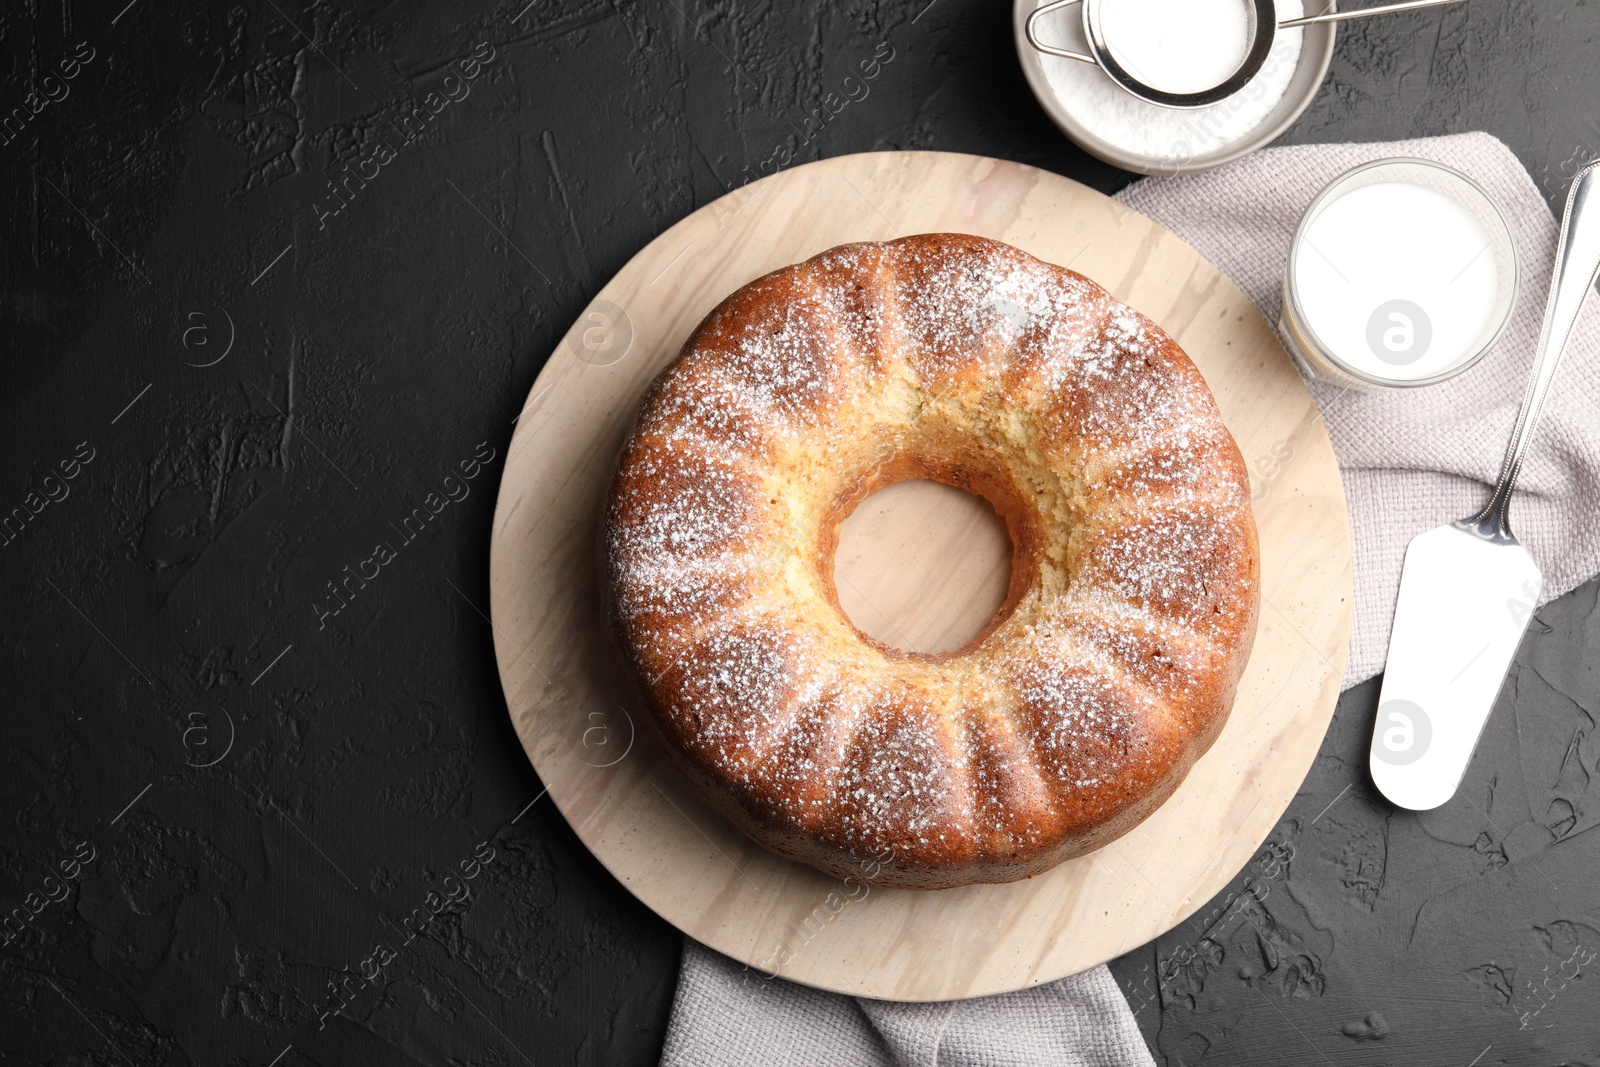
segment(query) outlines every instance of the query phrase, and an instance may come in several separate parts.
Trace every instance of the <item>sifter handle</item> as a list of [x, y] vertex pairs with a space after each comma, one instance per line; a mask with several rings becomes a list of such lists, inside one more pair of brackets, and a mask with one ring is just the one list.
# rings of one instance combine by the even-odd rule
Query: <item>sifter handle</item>
[[1037, 37], [1036, 22], [1041, 16], [1074, 4], [1080, 4], [1084, 0], [1053, 0], [1031, 12], [1025, 23], [1025, 36], [1030, 45], [1038, 51], [1047, 54], [1094, 64], [1098, 63], [1093, 56], [1042, 43]]
[[1315, 24], [1337, 22], [1364, 18], [1373, 15], [1398, 12], [1461, 2], [1461, 0], [1406, 0], [1402, 2], [1346, 11], [1337, 11], [1319, 15], [1302, 17], [1283, 21], [1278, 24], [1278, 29], [1286, 29]]

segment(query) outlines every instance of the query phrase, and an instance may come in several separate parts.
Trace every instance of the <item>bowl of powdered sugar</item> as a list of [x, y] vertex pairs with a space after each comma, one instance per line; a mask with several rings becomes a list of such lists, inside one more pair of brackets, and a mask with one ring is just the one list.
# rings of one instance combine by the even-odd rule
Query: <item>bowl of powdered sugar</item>
[[[1169, 108], [1140, 99], [1118, 86], [1100, 66], [1040, 52], [1028, 43], [1025, 28], [1028, 17], [1048, 0], [1015, 0], [1014, 27], [1023, 71], [1036, 97], [1058, 127], [1091, 154], [1118, 167], [1144, 174], [1174, 174], [1208, 169], [1239, 158], [1271, 142], [1293, 124], [1313, 98], [1327, 73], [1336, 33], [1332, 22], [1278, 31], [1262, 68], [1236, 93], [1214, 104], [1196, 108]], [[1239, 66], [1251, 43], [1245, 0], [1100, 0], [1102, 24], [1108, 45], [1123, 66], [1154, 87], [1172, 92], [1192, 92], [1218, 83]], [[1037, 31], [1041, 42], [1076, 52], [1088, 51], [1079, 7], [1073, 5], [1040, 16]], [[1276, 0], [1278, 20], [1293, 19], [1306, 13], [1301, 0]]]

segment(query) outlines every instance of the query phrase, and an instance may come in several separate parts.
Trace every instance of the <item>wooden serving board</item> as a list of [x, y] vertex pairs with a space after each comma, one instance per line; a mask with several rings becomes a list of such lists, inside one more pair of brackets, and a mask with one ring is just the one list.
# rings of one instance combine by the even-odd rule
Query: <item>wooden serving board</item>
[[[606, 285], [554, 353], [533, 387], [508, 451], [491, 544], [491, 604], [498, 662], [510, 714], [530, 760], [576, 834], [633, 894], [686, 933], [753, 968], [829, 990], [910, 1002], [1006, 992], [1081, 971], [1159, 936], [1200, 908], [1252, 858], [1304, 779], [1331, 718], [1343, 673], [1352, 607], [1351, 549], [1342, 487], [1330, 443], [1312, 400], [1266, 322], [1224, 276], [1169, 231], [1081, 184], [1023, 165], [966, 155], [898, 151], [841, 157], [792, 169], [744, 187], [693, 213], [643, 249]], [[622, 666], [602, 631], [595, 561], [596, 526], [612, 465], [642, 392], [712, 306], [748, 280], [841, 243], [953, 230], [995, 238], [1086, 274], [1169, 330], [1202, 370], [1251, 469], [1262, 551], [1263, 609], [1252, 658], [1224, 733], [1170, 800], [1140, 826], [1106, 848], [1023, 882], [927, 892], [863, 889], [765, 852], [700, 802], [649, 741]], [[1007, 566], [1009, 545], [949, 491], [922, 483], [888, 489], [852, 516], [839, 552], [840, 587], [857, 587], [841, 601], [860, 625], [904, 644], [952, 647], [981, 626]]]

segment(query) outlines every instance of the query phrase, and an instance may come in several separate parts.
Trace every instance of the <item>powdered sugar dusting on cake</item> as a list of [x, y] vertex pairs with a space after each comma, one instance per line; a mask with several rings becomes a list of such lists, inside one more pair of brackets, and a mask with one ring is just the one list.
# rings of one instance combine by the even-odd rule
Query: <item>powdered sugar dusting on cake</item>
[[1192, 390], [1178, 388], [1168, 367], [1155, 365], [1154, 358], [1167, 343], [1151, 322], [1120, 304], [1103, 322], [1101, 330], [1087, 337], [1078, 352], [1075, 392], [1084, 400], [1078, 432], [1100, 449], [1127, 442], [1132, 435], [1134, 447], [1147, 447], [1173, 423], [1180, 422]]
[[636, 458], [632, 476], [653, 482], [672, 481], [676, 490], [669, 508], [622, 509], [612, 542], [621, 555], [691, 557], [724, 545], [748, 529], [753, 497], [743, 473], [700, 457], [687, 457], [673, 449], [658, 449]]
[[712, 766], [733, 780], [747, 785], [750, 773], [768, 749], [776, 745], [798, 709], [815, 700], [824, 679], [812, 666], [816, 650], [806, 636], [742, 627], [728, 630], [712, 630], [692, 651], [672, 684], [675, 699], [666, 713], [677, 729]]
[[1249, 563], [1233, 548], [1242, 534], [1236, 517], [1211, 507], [1167, 500], [1162, 500], [1154, 514], [1125, 517], [1093, 532], [1080, 552], [1078, 586], [1099, 598], [1119, 597], [1134, 606], [1193, 627], [1212, 616], [1239, 610], [1228, 592], [1237, 589]]
[[949, 725], [928, 701], [913, 693], [901, 692], [893, 702], [884, 701], [870, 707], [860, 719], [836, 785], [835, 837], [853, 847], [868, 850], [893, 845], [903, 859], [913, 859], [929, 848], [961, 850], [970, 827], [969, 803], [962, 785], [966, 764], [965, 753], [951, 743]]
[[818, 299], [829, 305], [830, 322], [844, 351], [852, 355], [861, 366], [880, 370], [895, 344], [900, 329], [898, 305], [882, 296], [894, 283], [894, 271], [885, 246], [871, 243], [857, 243], [838, 247], [821, 254], [807, 263]]
[[1117, 496], [1130, 496], [1141, 503], [1156, 494], [1173, 503], [1228, 505], [1235, 506], [1245, 503], [1246, 496], [1232, 479], [1217, 478], [1212, 459], [1230, 443], [1217, 428], [1193, 419], [1184, 419], [1173, 423], [1160, 442], [1140, 450], [1120, 449], [1086, 462], [1090, 477], [1097, 488]]
[[748, 538], [764, 512], [759, 495], [751, 490], [746, 472], [699, 453], [658, 445], [633, 449], [627, 475], [634, 483], [665, 489], [665, 502], [623, 492], [614, 498], [608, 511], [606, 552], [613, 581], [613, 606], [624, 620], [648, 611], [687, 616], [727, 602], [747, 573]]
[[882, 702], [877, 688], [859, 683], [853, 665], [831, 658], [818, 666], [819, 685], [811, 688], [805, 698], [796, 700], [790, 727], [766, 755], [754, 773], [766, 787], [756, 792], [768, 816], [816, 833], [838, 806], [837, 785], [860, 720]]
[[[970, 368], [975, 360], [1002, 363], [1014, 355], [1022, 338], [1049, 322], [1053, 287], [1050, 269], [1011, 250], [985, 244], [962, 255], [939, 250], [926, 253], [914, 250], [904, 259], [897, 278], [900, 312], [912, 361], [928, 384]], [[1004, 365], [987, 367], [990, 382], [998, 385]]]
[[754, 296], [769, 288], [782, 299], [760, 304], [761, 312], [733, 318], [714, 313], [695, 343], [712, 357], [710, 362], [715, 369], [711, 388], [724, 390], [738, 408], [751, 411], [762, 423], [778, 431], [817, 427], [831, 407], [839, 376], [838, 325], [835, 307], [819, 297], [802, 269], [778, 279], [767, 278], [755, 283]]
[[1020, 730], [1013, 709], [1002, 711], [987, 700], [965, 701], [958, 719], [965, 732], [965, 746], [970, 752], [968, 767], [971, 799], [975, 822], [995, 837], [1003, 836], [1025, 848], [1046, 840], [1058, 833], [1056, 813], [1049, 810], [1050, 783], [1044, 778], [1027, 735]]
[[763, 461], [772, 448], [773, 420], [755, 409], [749, 401], [749, 392], [741, 383], [723, 374], [693, 374], [690, 367], [681, 365], [668, 372], [671, 376], [648, 410], [647, 421], [640, 426], [640, 435], [654, 435], [714, 460], [734, 464]]
[[1141, 755], [1139, 740], [1148, 729], [1145, 720], [1151, 710], [1119, 690], [1101, 673], [1086, 669], [1080, 661], [1043, 660], [1020, 664], [1011, 679], [1026, 717], [1026, 730], [1047, 777], [1074, 790], [1091, 790], [1117, 778]]

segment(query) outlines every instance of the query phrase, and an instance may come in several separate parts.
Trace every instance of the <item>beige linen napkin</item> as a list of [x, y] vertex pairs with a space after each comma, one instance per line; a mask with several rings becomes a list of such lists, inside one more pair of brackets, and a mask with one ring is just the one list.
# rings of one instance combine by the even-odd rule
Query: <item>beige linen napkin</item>
[[1154, 1067], [1132, 1013], [1107, 968], [1102, 965], [1081, 974], [1011, 994], [935, 1003], [907, 1004], [837, 995], [766, 977], [687, 938], [662, 1067], [963, 1067]]
[[[1272, 148], [1208, 173], [1138, 181], [1117, 199], [1170, 228], [1222, 270], [1272, 323], [1277, 323], [1289, 240], [1300, 215], [1319, 190], [1345, 169], [1378, 158], [1409, 154], [1444, 162], [1475, 178], [1501, 206], [1512, 226], [1522, 267], [1522, 284], [1513, 319], [1494, 353], [1452, 382], [1419, 389], [1364, 393], [1316, 384], [1311, 387], [1340, 461], [1353, 529], [1356, 606], [1346, 686], [1365, 680], [1382, 668], [1406, 543], [1418, 533], [1480, 508], [1498, 471], [1531, 364], [1553, 263], [1557, 224], [1532, 180], [1505, 145], [1485, 133], [1387, 143]], [[1105, 966], [1013, 994], [931, 1004], [901, 1004], [825, 993], [762, 976], [688, 939], [662, 1067], [910, 1067], [1142, 1067], [1153, 1063], [1130, 1010]], [[1552, 391], [1512, 507], [1512, 527], [1545, 572], [1545, 600], [1569, 591], [1600, 569], [1600, 299], [1586, 308]]]

